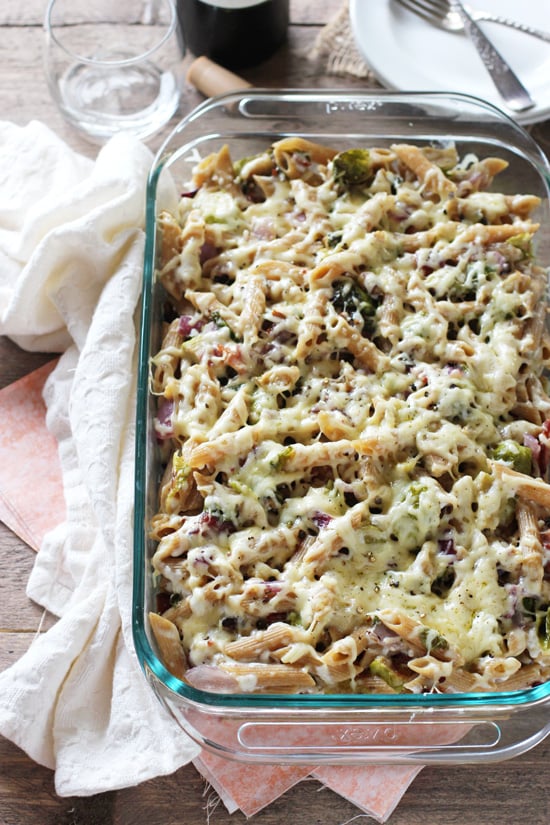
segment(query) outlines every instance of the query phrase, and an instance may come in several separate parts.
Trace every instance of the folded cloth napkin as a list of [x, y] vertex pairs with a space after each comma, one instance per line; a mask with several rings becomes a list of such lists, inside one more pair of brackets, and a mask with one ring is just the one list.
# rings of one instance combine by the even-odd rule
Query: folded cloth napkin
[[[177, 727], [159, 703], [140, 672], [131, 637], [133, 459], [136, 338], [136, 313], [141, 283], [145, 184], [151, 159], [148, 149], [126, 137], [113, 138], [92, 162], [73, 153], [45, 127], [35, 122], [24, 128], [0, 122], [0, 330], [28, 348], [62, 353], [60, 359], [1, 392], [0, 409], [9, 427], [10, 402], [26, 395], [25, 420], [33, 426], [10, 443], [9, 451], [31, 462], [42, 448], [51, 457], [54, 442], [43, 437], [35, 392], [44, 390], [48, 428], [58, 445], [66, 517], [55, 490], [48, 489], [49, 502], [58, 502], [60, 523], [37, 540], [54, 521], [25, 514], [18, 480], [0, 475], [0, 515], [14, 516], [11, 525], [27, 542], [41, 546], [27, 587], [28, 596], [60, 618], [50, 630], [36, 638], [26, 654], [0, 677], [0, 733], [14, 741], [38, 762], [54, 769], [57, 794], [83, 796], [133, 785], [173, 771], [191, 760], [219, 793], [229, 811], [239, 808], [249, 817], [309, 773], [380, 821], [385, 821], [420, 768], [399, 767], [330, 768], [243, 766], [204, 752]], [[162, 193], [167, 207], [173, 206], [176, 193], [168, 188]]]

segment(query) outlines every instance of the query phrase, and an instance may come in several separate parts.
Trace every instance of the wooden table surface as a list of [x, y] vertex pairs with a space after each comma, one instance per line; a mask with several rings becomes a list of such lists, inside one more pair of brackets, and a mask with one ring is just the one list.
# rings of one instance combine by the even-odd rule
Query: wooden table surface
[[[188, 825], [241, 825], [247, 821], [240, 812], [230, 816], [221, 804], [207, 816], [204, 781], [191, 765], [168, 777], [154, 780], [137, 787], [86, 798], [59, 798], [54, 791], [53, 772], [35, 764], [11, 742], [0, 738], [0, 825]], [[422, 770], [390, 819], [390, 825], [477, 825], [482, 822], [486, 825], [547, 825], [550, 821], [549, 797], [550, 775], [550, 738], [516, 760], [479, 766], [431, 767]], [[1, 118], [22, 125], [35, 118], [46, 123], [72, 147], [93, 158], [98, 150], [67, 126], [50, 100], [42, 70], [42, 16], [47, 0], [0, 0], [0, 34]], [[291, 0], [291, 22], [288, 44], [267, 62], [242, 74], [255, 85], [273, 87], [305, 87], [364, 88], [366, 82], [351, 76], [330, 77], [322, 66], [307, 57], [322, 26], [334, 18], [344, 0]], [[25, 596], [25, 586], [34, 558], [34, 553], [0, 522], [0, 670], [8, 666], [24, 652], [36, 632], [43, 632], [54, 622]], [[358, 815], [357, 808], [312, 780], [301, 783], [250, 820], [256, 825], [342, 825]], [[9, 384], [50, 359], [51, 355], [24, 352], [6, 338], [0, 338], [0, 388]], [[550, 121], [533, 127], [532, 133], [548, 153], [550, 146]], [[203, 98], [194, 90], [186, 87], [179, 116], [194, 107]], [[148, 143], [154, 150], [161, 140], [161, 135]]]

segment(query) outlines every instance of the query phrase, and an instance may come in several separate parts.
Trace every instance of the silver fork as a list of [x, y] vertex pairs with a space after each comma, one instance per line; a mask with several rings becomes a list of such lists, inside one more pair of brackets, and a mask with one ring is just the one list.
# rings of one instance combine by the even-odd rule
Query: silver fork
[[[462, 21], [467, 35], [471, 40], [486, 68], [496, 88], [509, 109], [520, 112], [533, 107], [535, 103], [523, 85], [510, 66], [466, 10], [459, 0], [449, 0], [450, 9], [458, 14]], [[418, 14], [418, 4], [421, 0], [398, 0], [401, 5]], [[432, 0], [423, 0], [422, 6], [426, 9]], [[434, 4], [439, 4], [441, 0], [433, 0]]]
[[[464, 24], [459, 14], [451, 9], [448, 0], [397, 0], [398, 3], [414, 12], [429, 22], [449, 32], [458, 33], [464, 32]], [[511, 28], [540, 39], [546, 42], [550, 42], [550, 33], [512, 19], [481, 10], [475, 10], [466, 5], [465, 7], [475, 22], [491, 22]]]

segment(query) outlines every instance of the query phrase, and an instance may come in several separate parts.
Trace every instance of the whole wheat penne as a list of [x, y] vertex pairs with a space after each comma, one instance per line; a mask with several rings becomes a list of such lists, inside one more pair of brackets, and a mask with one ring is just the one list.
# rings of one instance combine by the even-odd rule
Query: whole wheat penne
[[520, 670], [521, 664], [519, 660], [511, 656], [505, 657], [494, 657], [483, 663], [480, 669], [483, 675], [491, 684], [496, 685], [497, 683], [506, 682], [516, 673]]
[[169, 620], [162, 616], [151, 612], [149, 615], [149, 619], [154, 636], [159, 647], [162, 659], [168, 670], [179, 679], [183, 679], [187, 667], [179, 633], [175, 625]]
[[275, 259], [263, 260], [255, 263], [252, 272], [263, 276], [267, 282], [266, 287], [268, 290], [274, 288], [270, 282], [277, 282], [288, 279], [299, 285], [304, 284], [307, 270], [288, 261]]
[[260, 386], [272, 388], [276, 392], [288, 392], [293, 389], [300, 377], [300, 370], [298, 366], [289, 366], [284, 365], [271, 368], [258, 377], [257, 381]]
[[539, 225], [530, 221], [519, 220], [511, 224], [498, 224], [494, 225], [476, 224], [471, 226], [457, 234], [457, 242], [466, 243], [476, 241], [490, 244], [502, 242], [520, 235], [534, 235], [538, 229]]
[[217, 316], [223, 320], [231, 329], [239, 329], [240, 325], [240, 321], [231, 309], [232, 308], [226, 306], [220, 301], [211, 292], [202, 292], [194, 290], [186, 290], [185, 294], [185, 298], [205, 316]]
[[526, 580], [527, 588], [529, 593], [540, 593], [544, 576], [544, 563], [543, 550], [537, 517], [531, 503], [519, 500], [516, 507], [516, 516], [518, 524], [520, 537], [521, 568]]
[[257, 273], [255, 274], [249, 274], [245, 283], [242, 296], [243, 306], [238, 324], [238, 328], [241, 337], [247, 341], [251, 346], [257, 339], [266, 306], [265, 289], [265, 279]]
[[328, 326], [330, 333], [330, 337], [336, 341], [353, 355], [361, 367], [373, 371], [379, 369], [386, 361], [386, 357], [377, 347], [374, 343], [364, 336], [358, 330], [351, 326], [347, 320], [340, 316], [337, 323], [333, 326]]
[[350, 460], [362, 446], [361, 442], [342, 439], [337, 441], [319, 442], [307, 445], [297, 444], [283, 448], [275, 461], [285, 472], [293, 473], [299, 470], [306, 470], [312, 467], [336, 462], [344, 460]]
[[318, 288], [324, 288], [328, 287], [337, 279], [349, 272], [348, 259], [349, 256], [338, 256], [334, 255], [322, 262], [309, 273], [309, 279], [312, 285]]
[[357, 429], [341, 411], [336, 410], [329, 411], [320, 411], [317, 417], [321, 433], [331, 441], [346, 440], [352, 440], [357, 437]]
[[158, 223], [161, 236], [159, 265], [162, 270], [169, 264], [176, 260], [182, 248], [182, 229], [176, 218], [166, 211], [164, 211], [159, 214]]
[[195, 479], [188, 463], [189, 443], [183, 445], [180, 451], [173, 454], [165, 472], [160, 489], [160, 502], [163, 509], [167, 514], [178, 514], [190, 512], [200, 509], [203, 502], [202, 497], [198, 491]]
[[386, 608], [378, 611], [378, 618], [391, 630], [409, 642], [413, 647], [428, 653], [439, 659], [458, 659], [457, 655], [451, 648], [448, 642], [441, 634], [408, 615], [401, 610]]
[[504, 679], [500, 678], [493, 683], [494, 689], [504, 689], [508, 691], [515, 691], [522, 690], [526, 688], [540, 680], [548, 680], [548, 674], [543, 672], [539, 665], [533, 663], [511, 671]]
[[150, 538], [158, 542], [167, 535], [171, 535], [176, 532], [184, 524], [185, 516], [181, 514], [169, 514], [162, 512], [156, 513], [151, 522], [151, 527], [149, 533]]
[[296, 347], [296, 359], [299, 361], [305, 359], [312, 351], [316, 345], [319, 337], [323, 331], [325, 311], [329, 298], [329, 296], [326, 290], [311, 291], [305, 307], [305, 316], [301, 328]]
[[327, 146], [292, 134], [236, 163], [227, 145], [200, 162], [176, 213], [162, 215], [157, 277], [168, 293], [162, 344], [150, 359], [154, 441], [150, 454], [159, 459], [158, 508], [150, 520], [151, 563], [163, 620], [157, 648], [169, 667], [215, 692], [294, 693], [460, 693], [525, 689], [550, 678], [550, 578], [548, 567], [550, 408], [550, 336], [547, 329], [545, 260], [537, 261], [537, 191], [500, 190], [493, 178], [508, 165], [502, 158], [459, 155], [455, 145]]
[[483, 690], [483, 683], [479, 675], [463, 670], [454, 670], [447, 676], [439, 680], [438, 686], [438, 690], [443, 693], [464, 693], [475, 692]]
[[550, 507], [550, 485], [540, 479], [531, 477], [523, 473], [517, 471], [504, 464], [492, 460], [491, 464], [494, 473], [499, 478], [522, 499]]
[[318, 566], [326, 563], [329, 558], [347, 545], [352, 537], [352, 531], [357, 530], [365, 519], [369, 508], [367, 502], [361, 502], [349, 509], [344, 515], [329, 519], [326, 526], [308, 548], [303, 557], [303, 564]]
[[417, 673], [426, 675], [431, 683], [437, 682], [441, 678], [446, 678], [452, 672], [453, 666], [452, 662], [448, 661], [443, 661], [430, 654], [412, 659], [407, 662], [407, 667]]
[[314, 649], [311, 645], [301, 642], [296, 642], [272, 651], [272, 657], [284, 664], [290, 664], [308, 669], [311, 673], [316, 668], [322, 665], [323, 661], [320, 655]]
[[304, 171], [303, 165], [300, 161], [296, 162], [296, 154], [300, 156], [305, 155], [314, 162], [318, 163], [325, 164], [337, 154], [336, 150], [300, 137], [290, 137], [277, 141], [273, 146], [273, 153], [275, 161], [278, 167], [282, 169], [288, 177], [293, 178], [294, 177], [298, 178], [303, 177]]
[[217, 420], [212, 426], [209, 432], [210, 439], [214, 439], [229, 432], [235, 432], [245, 425], [249, 414], [250, 400], [250, 386], [245, 382], [237, 391], [233, 397], [229, 402]]
[[290, 687], [295, 691], [313, 688], [315, 684], [313, 677], [308, 672], [301, 668], [288, 665], [268, 664], [252, 664], [224, 662], [219, 664], [219, 668], [237, 680], [243, 692], [253, 692], [260, 689], [267, 689], [276, 694], [281, 688]]
[[507, 653], [511, 656], [519, 657], [526, 649], [528, 641], [528, 637], [524, 628], [513, 627], [508, 631], [506, 639], [506, 645]]
[[279, 649], [286, 646], [295, 641], [302, 641], [300, 631], [283, 623], [279, 622], [274, 624], [264, 631], [260, 631], [251, 637], [241, 639], [227, 644], [224, 649], [227, 654], [235, 659], [252, 659], [257, 658], [259, 654], [266, 650], [270, 651]]
[[237, 196], [241, 194], [235, 182], [233, 163], [228, 145], [224, 144], [218, 152], [211, 153], [198, 163], [193, 174], [193, 184], [198, 187], [206, 186], [209, 187], [221, 186], [226, 191], [230, 191]]
[[445, 197], [454, 192], [456, 188], [455, 184], [449, 179], [444, 174], [439, 166], [429, 160], [419, 147], [407, 144], [396, 144], [391, 147], [399, 158], [411, 168], [423, 183], [428, 194], [436, 194], [442, 197]]
[[236, 458], [240, 455], [249, 451], [258, 443], [263, 434], [261, 426], [246, 426], [234, 432], [223, 433], [211, 441], [200, 443], [193, 447], [189, 458], [190, 466], [197, 469], [214, 466], [223, 458], [230, 455]]
[[336, 686], [342, 682], [348, 682], [354, 679], [356, 675], [360, 672], [360, 667], [356, 665], [348, 659], [344, 659], [334, 662], [330, 661], [315, 669], [315, 672], [320, 675], [331, 684]]
[[[200, 262], [201, 250], [205, 242], [205, 226], [204, 221], [198, 210], [192, 210], [187, 217], [185, 224], [182, 228], [179, 243], [179, 253], [166, 260], [160, 271], [162, 276], [163, 285], [177, 302], [181, 299], [186, 288], [195, 287], [200, 284], [202, 274]], [[168, 248], [167, 255], [174, 251], [173, 246]]]

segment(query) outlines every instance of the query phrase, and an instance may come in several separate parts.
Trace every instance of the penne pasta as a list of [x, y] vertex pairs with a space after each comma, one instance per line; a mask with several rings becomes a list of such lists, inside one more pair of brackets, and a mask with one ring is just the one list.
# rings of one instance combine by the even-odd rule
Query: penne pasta
[[522, 499], [550, 507], [550, 485], [540, 479], [533, 478], [521, 472], [516, 471], [505, 464], [501, 464], [497, 462], [493, 462], [493, 471], [502, 481]]
[[292, 642], [298, 640], [299, 632], [285, 624], [281, 623], [276, 623], [266, 630], [259, 632], [252, 637], [237, 640], [226, 645], [224, 650], [231, 657], [238, 660], [245, 659], [255, 660], [263, 651], [275, 651], [287, 646]]
[[425, 191], [429, 196], [436, 194], [441, 197], [447, 197], [456, 190], [456, 185], [448, 178], [445, 175], [437, 164], [431, 161], [419, 147], [405, 144], [399, 144], [392, 147], [398, 158], [411, 168], [421, 182]]
[[183, 679], [187, 667], [178, 630], [174, 624], [166, 618], [155, 613], [150, 613], [149, 618], [155, 639], [159, 647], [162, 659], [170, 672], [179, 679]]
[[243, 307], [238, 325], [241, 337], [247, 341], [249, 345], [253, 345], [257, 339], [261, 326], [266, 305], [265, 290], [265, 279], [258, 274], [250, 274], [247, 278], [243, 291]]
[[520, 500], [516, 507], [516, 515], [519, 531], [519, 549], [521, 553], [521, 569], [527, 584], [527, 589], [530, 594], [540, 593], [543, 585], [544, 571], [544, 561], [543, 550], [538, 522], [534, 509], [530, 504]]
[[225, 662], [218, 665], [221, 669], [236, 680], [241, 688], [242, 692], [251, 692], [266, 689], [275, 693], [286, 687], [291, 688], [293, 692], [311, 688], [314, 684], [313, 677], [306, 671], [301, 668], [292, 666], [272, 664], [246, 664]]
[[326, 165], [337, 153], [337, 151], [323, 145], [298, 137], [293, 137], [280, 140], [273, 145], [273, 154], [276, 165], [290, 178], [302, 178], [304, 174], [303, 155], [310, 162]]
[[262, 694], [478, 692], [523, 689], [550, 678], [550, 572], [548, 528], [550, 521], [550, 351], [545, 302], [547, 272], [534, 257], [539, 199], [530, 193], [499, 191], [493, 180], [508, 165], [501, 158], [460, 157], [456, 147], [403, 144], [339, 149], [291, 134], [249, 158], [235, 161], [226, 145], [200, 162], [175, 214], [160, 214], [158, 277], [171, 299], [160, 345], [151, 360], [151, 395], [157, 405], [154, 427], [164, 472], [158, 483], [158, 509], [151, 520], [152, 570], [158, 585], [158, 613], [151, 614], [151, 631], [170, 672], [213, 690]]

